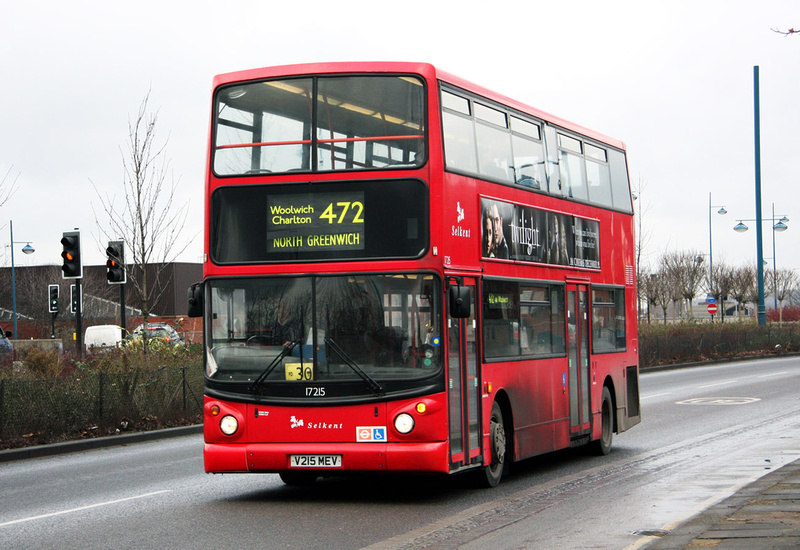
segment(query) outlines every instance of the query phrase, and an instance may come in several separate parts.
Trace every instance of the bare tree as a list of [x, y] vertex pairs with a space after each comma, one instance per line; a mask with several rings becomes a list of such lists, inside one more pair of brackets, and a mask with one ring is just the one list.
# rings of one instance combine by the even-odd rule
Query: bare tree
[[734, 268], [732, 276], [732, 285], [729, 293], [737, 302], [737, 317], [741, 319], [742, 308], [750, 299], [756, 293], [755, 289], [756, 285], [756, 274], [754, 266], [750, 265]]
[[667, 322], [667, 314], [669, 303], [674, 300], [676, 295], [674, 286], [668, 274], [663, 269], [658, 272], [650, 275], [646, 284], [646, 288], [648, 304], [654, 304], [660, 306], [663, 312], [663, 319], [665, 325]]
[[790, 306], [796, 306], [800, 301], [800, 285], [797, 285], [792, 292], [787, 298]]
[[720, 301], [720, 322], [724, 322], [725, 314], [725, 302], [732, 293], [735, 285], [735, 269], [723, 262], [719, 262], [713, 267], [714, 275], [714, 284], [713, 295]]
[[772, 31], [779, 34], [786, 36], [792, 35], [795, 34], [800, 34], [800, 29], [797, 29], [791, 28], [786, 31], [782, 31], [776, 28], [773, 28]]
[[[25, 266], [16, 268], [16, 287], [18, 307], [18, 313], [22, 319], [30, 321], [31, 325], [29, 329], [35, 335], [51, 333], [51, 316], [49, 312], [48, 295], [48, 284], [58, 284], [62, 286], [61, 270], [58, 266], [52, 265], [49, 266], [29, 267]], [[60, 291], [59, 309], [63, 311], [69, 310], [69, 284], [64, 284]], [[23, 336], [21, 328], [21, 334], [14, 337], [19, 338]]]
[[107, 224], [97, 223], [104, 236], [111, 240], [123, 240], [125, 244], [125, 257], [127, 276], [135, 291], [137, 301], [146, 322], [152, 307], [164, 292], [165, 286], [160, 282], [165, 270], [189, 245], [192, 239], [187, 239], [183, 245], [178, 242], [186, 222], [188, 211], [188, 202], [181, 206], [174, 204], [177, 182], [172, 174], [166, 152], [168, 140], [157, 141], [158, 110], [154, 112], [149, 109], [150, 92], [148, 91], [138, 110], [136, 117], [128, 122], [128, 140], [125, 147], [120, 147], [124, 172], [123, 184], [124, 198], [120, 207], [116, 204], [113, 196], [103, 196], [92, 182], [101, 204], [102, 211], [108, 219]]
[[693, 318], [692, 305], [694, 298], [697, 294], [704, 277], [702, 255], [695, 251], [684, 251], [665, 254], [662, 258], [662, 268], [668, 275], [678, 295], [687, 306], [688, 318]]
[[[644, 228], [643, 219], [649, 209], [649, 205], [645, 205], [642, 198], [642, 194], [647, 184], [640, 179], [633, 193], [633, 197], [637, 202], [638, 208], [635, 214], [636, 238], [635, 245], [637, 280], [637, 308], [641, 309], [641, 299], [646, 296], [646, 279], [649, 274], [647, 268], [643, 266], [642, 257], [645, 253], [651, 235], [649, 231]], [[648, 312], [648, 322], [649, 320], [649, 310]]]
[[637, 267], [637, 319], [641, 320], [644, 309], [643, 303], [647, 303], [646, 307], [647, 323], [650, 324], [651, 320], [651, 313], [652, 305], [649, 298], [648, 289], [649, 279], [651, 275], [649, 268], [645, 267], [641, 268]]
[[782, 268], [777, 270], [774, 277], [775, 283], [774, 290], [779, 308], [779, 324], [782, 324], [782, 317], [783, 301], [791, 297], [794, 291], [798, 286], [798, 280], [797, 273], [791, 269]]
[[0, 206], [3, 206], [14, 194], [18, 188], [17, 181], [19, 177], [19, 173], [12, 176], [13, 165], [8, 168], [8, 169], [2, 176], [0, 179]]

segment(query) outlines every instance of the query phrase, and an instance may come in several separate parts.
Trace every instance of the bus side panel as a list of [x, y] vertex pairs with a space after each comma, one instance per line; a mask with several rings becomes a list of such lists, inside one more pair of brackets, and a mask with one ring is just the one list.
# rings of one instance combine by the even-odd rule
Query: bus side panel
[[484, 365], [484, 380], [491, 381], [493, 386], [498, 389], [502, 388], [509, 397], [514, 423], [515, 459], [519, 460], [569, 446], [569, 427], [566, 420], [569, 416], [566, 387], [563, 383], [563, 358], [515, 362], [506, 364], [497, 363]]
[[555, 449], [554, 444], [555, 435], [554, 430], [554, 424], [549, 423], [540, 425], [524, 427], [515, 431], [515, 459], [518, 460], [553, 451]]
[[[630, 366], [636, 359], [635, 352], [596, 355], [592, 357], [593, 366], [592, 408], [593, 422], [592, 439], [599, 439], [602, 431], [601, 403], [603, 387], [607, 379], [611, 379], [611, 391], [615, 406], [615, 431], [620, 434], [640, 422], [638, 367], [634, 364]], [[639, 341], [634, 340], [631, 345], [635, 348]]]

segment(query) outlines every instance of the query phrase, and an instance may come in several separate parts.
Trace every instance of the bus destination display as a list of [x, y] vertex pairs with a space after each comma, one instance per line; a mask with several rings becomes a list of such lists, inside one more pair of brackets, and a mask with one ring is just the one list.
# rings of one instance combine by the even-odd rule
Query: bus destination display
[[346, 251], [363, 250], [365, 246], [364, 221], [366, 215], [365, 208], [364, 193], [360, 191], [269, 195], [267, 201], [267, 253], [275, 253], [291, 251], [297, 252]]

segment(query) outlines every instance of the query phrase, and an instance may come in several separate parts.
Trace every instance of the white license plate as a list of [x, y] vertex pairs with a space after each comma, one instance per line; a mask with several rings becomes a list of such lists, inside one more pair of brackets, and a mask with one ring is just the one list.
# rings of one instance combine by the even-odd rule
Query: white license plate
[[342, 464], [342, 455], [290, 455], [290, 467], [295, 468], [341, 468]]

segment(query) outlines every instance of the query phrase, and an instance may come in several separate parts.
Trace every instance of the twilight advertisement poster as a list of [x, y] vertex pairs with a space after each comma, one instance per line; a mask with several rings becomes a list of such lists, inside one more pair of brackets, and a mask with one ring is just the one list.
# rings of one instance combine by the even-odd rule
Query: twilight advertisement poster
[[481, 198], [481, 235], [482, 257], [566, 266], [600, 270], [599, 242], [599, 221], [583, 218], [485, 198]]

